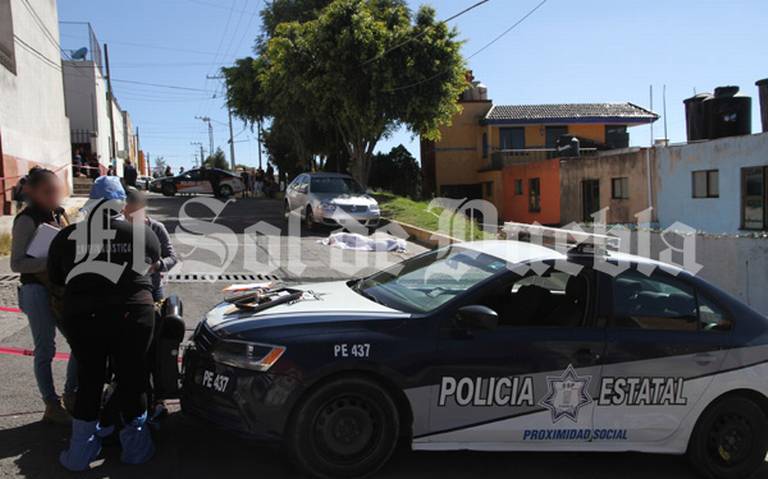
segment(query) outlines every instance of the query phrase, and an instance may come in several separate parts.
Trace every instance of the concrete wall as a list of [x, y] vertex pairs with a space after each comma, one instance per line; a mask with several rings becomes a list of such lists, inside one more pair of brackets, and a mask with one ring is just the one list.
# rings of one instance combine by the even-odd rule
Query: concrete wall
[[[70, 121], [71, 130], [88, 130], [96, 133], [91, 139], [91, 149], [98, 157], [100, 162], [106, 169], [110, 164], [110, 132], [106, 93], [106, 82], [99, 69], [94, 67], [93, 62], [82, 62], [64, 61], [64, 87], [67, 111]], [[119, 115], [116, 120], [121, 121]]]
[[[582, 181], [595, 179], [599, 181], [600, 209], [608, 207], [607, 223], [637, 223], [635, 215], [648, 208], [648, 172], [646, 166], [647, 149], [635, 149], [622, 153], [606, 153], [599, 156], [560, 160], [561, 224], [583, 221], [583, 204]], [[612, 178], [628, 177], [629, 187], [629, 199], [612, 199]], [[651, 171], [654, 171], [655, 158], [651, 155]]]
[[[696, 236], [696, 261], [703, 266], [697, 275], [735, 296], [768, 317], [768, 297], [765, 293], [765, 286], [768, 282], [768, 238], [705, 235], [701, 234]], [[660, 250], [667, 248], [659, 233], [652, 233], [652, 257], [658, 259]], [[679, 237], [666, 238], [675, 247], [681, 247]], [[679, 257], [674, 261], [682, 261]]]
[[492, 106], [491, 102], [462, 102], [463, 111], [455, 117], [451, 125], [441, 128], [441, 140], [435, 143], [435, 161], [436, 193], [439, 197], [441, 185], [462, 185], [479, 183], [477, 171], [489, 160], [482, 158], [482, 135], [483, 129], [480, 125], [480, 121]]
[[[69, 121], [65, 113], [63, 82], [59, 49], [56, 43], [59, 37], [58, 17], [55, 0], [41, 0], [32, 3], [37, 14], [54, 39], [48, 39], [21, 0], [11, 0], [11, 16], [0, 19], [0, 29], [13, 28], [13, 34], [20, 39], [14, 43], [15, 74], [0, 64], [0, 149], [2, 156], [0, 167], [0, 176], [5, 177], [2, 188], [3, 213], [10, 213], [6, 206], [11, 197], [11, 192], [19, 177], [25, 174], [34, 165], [45, 166], [57, 172], [71, 192], [71, 152], [69, 132]], [[22, 41], [30, 46], [23, 46]]]
[[[504, 188], [503, 220], [527, 223], [537, 222], [544, 225], [559, 225], [560, 217], [561, 201], [559, 180], [560, 174], [560, 163], [558, 159], [549, 159], [505, 166], [502, 171]], [[529, 211], [529, 179], [540, 178], [540, 211], [536, 212]], [[523, 187], [522, 194], [515, 195], [514, 184], [515, 180], [522, 180]]]
[[[699, 230], [714, 233], [735, 233], [740, 231], [741, 223], [741, 168], [768, 165], [768, 133], [726, 138], [685, 145], [656, 148], [657, 159], [657, 197], [658, 219], [661, 227], [666, 227], [678, 220]], [[719, 173], [719, 198], [692, 198], [692, 171], [717, 169]]]

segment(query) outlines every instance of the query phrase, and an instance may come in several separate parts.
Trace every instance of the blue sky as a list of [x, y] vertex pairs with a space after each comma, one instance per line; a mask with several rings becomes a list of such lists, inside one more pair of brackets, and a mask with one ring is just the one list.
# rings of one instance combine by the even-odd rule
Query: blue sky
[[[765, 0], [612, 0], [551, 0], [507, 36], [467, 62], [477, 78], [488, 86], [490, 97], [496, 104], [623, 101], [649, 106], [649, 85], [654, 85], [654, 110], [661, 114], [661, 87], [666, 84], [668, 137], [673, 141], [685, 141], [685, 125], [682, 100], [697, 91], [711, 91], [717, 85], [739, 85], [744, 93], [753, 97], [753, 132], [760, 129], [755, 81], [768, 76], [768, 52], [764, 36], [768, 15]], [[129, 2], [85, 0], [60, 0], [59, 8], [60, 21], [90, 21], [100, 41], [109, 43], [113, 79], [173, 85], [200, 90], [177, 90], [114, 82], [115, 93], [122, 107], [130, 112], [135, 126], [140, 128], [142, 148], [153, 157], [161, 155], [173, 166], [191, 167], [194, 148], [189, 142], [199, 141], [208, 146], [207, 127], [194, 116], [209, 115], [215, 122], [215, 144], [229, 153], [222, 81], [206, 79], [206, 75], [216, 75], [218, 67], [248, 54], [260, 27], [257, 13], [264, 0], [133, 0]], [[533, 8], [541, 0], [493, 0], [452, 22], [458, 28], [465, 56], [471, 55]], [[235, 124], [237, 162], [256, 166], [258, 152], [254, 135], [237, 120]], [[426, 2], [436, 8], [439, 18], [446, 18], [476, 2], [472, 0], [411, 1], [412, 8]], [[382, 151], [403, 142], [418, 158], [418, 139], [402, 130], [378, 145]], [[62, 46], [73, 49], [81, 46], [71, 26], [62, 29]], [[641, 145], [650, 142], [647, 127], [631, 128], [631, 143]], [[655, 124], [655, 137], [663, 137], [663, 120]]]

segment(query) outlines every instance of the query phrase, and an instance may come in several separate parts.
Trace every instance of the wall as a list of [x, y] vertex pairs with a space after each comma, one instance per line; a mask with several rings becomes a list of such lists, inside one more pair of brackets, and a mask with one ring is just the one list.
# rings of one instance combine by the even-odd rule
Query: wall
[[[12, 188], [31, 166], [41, 165], [56, 171], [65, 183], [67, 191], [71, 191], [71, 153], [68, 118], [65, 113], [63, 82], [59, 49], [56, 43], [59, 37], [58, 15], [55, 0], [31, 2], [37, 14], [55, 41], [45, 35], [21, 0], [11, 0], [11, 21], [14, 35], [21, 39], [14, 44], [16, 75], [0, 64], [0, 149], [2, 156], [0, 175], [8, 179], [2, 183], [2, 212], [8, 215]], [[0, 20], [0, 28], [3, 24], [7, 17]], [[26, 42], [30, 48], [23, 46], [20, 41]], [[38, 50], [39, 54], [34, 53], [32, 49]]]
[[491, 107], [491, 101], [478, 101], [476, 102], [462, 102], [463, 111], [455, 117], [452, 124], [441, 128], [441, 140], [435, 143], [435, 167], [436, 193], [439, 197], [441, 185], [457, 185], [474, 184], [478, 182], [477, 171], [483, 167], [488, 160], [482, 158], [482, 134], [484, 130], [480, 125], [480, 121]]
[[[64, 61], [64, 86], [67, 114], [70, 119], [70, 126], [72, 130], [90, 130], [96, 134], [91, 139], [91, 150], [98, 155], [99, 161], [106, 169], [110, 164], [110, 146], [109, 142], [110, 132], [109, 120], [106, 96], [106, 82], [99, 69], [94, 67], [94, 63], [89, 61], [85, 62]], [[118, 116], [115, 120], [120, 121]]]
[[[504, 202], [502, 208], [504, 220], [527, 223], [537, 222], [546, 225], [557, 225], [560, 221], [560, 167], [559, 158], [550, 160], [543, 160], [522, 164], [508, 165], [502, 170], [503, 184], [503, 194]], [[541, 212], [529, 212], [529, 182], [530, 178], [540, 178], [541, 200]], [[523, 195], [515, 195], [514, 183], [516, 179], [523, 179]]]
[[[760, 134], [726, 138], [678, 146], [656, 148], [658, 159], [657, 177], [658, 219], [661, 227], [665, 227], [677, 221], [681, 221], [699, 230], [715, 233], [734, 233], [740, 231], [741, 221], [741, 167], [768, 165], [768, 132]], [[719, 169], [719, 198], [692, 198], [692, 171]]]
[[[583, 221], [583, 204], [582, 181], [589, 179], [599, 179], [600, 209], [608, 207], [607, 223], [637, 223], [635, 215], [649, 207], [646, 160], [647, 149], [633, 149], [634, 151], [619, 153], [604, 153], [597, 157], [587, 157], [561, 160], [560, 169], [561, 213], [560, 223], [564, 224]], [[612, 199], [612, 178], [627, 177], [629, 182], [629, 199]], [[654, 171], [654, 157], [651, 155], [651, 170]]]

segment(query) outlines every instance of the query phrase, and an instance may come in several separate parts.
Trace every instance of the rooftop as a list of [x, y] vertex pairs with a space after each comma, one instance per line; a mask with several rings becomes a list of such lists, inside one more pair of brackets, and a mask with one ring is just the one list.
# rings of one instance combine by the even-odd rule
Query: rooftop
[[496, 105], [491, 108], [482, 121], [486, 124], [512, 124], [549, 123], [553, 124], [576, 123], [644, 124], [656, 121], [659, 117], [656, 113], [631, 103], [584, 103], [562, 104], [514, 105]]

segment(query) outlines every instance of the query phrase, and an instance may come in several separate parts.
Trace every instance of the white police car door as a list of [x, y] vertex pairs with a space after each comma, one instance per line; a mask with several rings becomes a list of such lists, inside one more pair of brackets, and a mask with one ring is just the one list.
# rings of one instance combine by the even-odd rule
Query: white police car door
[[440, 333], [437, 371], [439, 383], [430, 411], [430, 433], [416, 438], [414, 442], [429, 442], [431, 447], [439, 447], [438, 443], [462, 445], [475, 449], [562, 447], [564, 443], [579, 443], [590, 440], [595, 393], [600, 382], [600, 358], [604, 348], [604, 329], [593, 327], [596, 310], [596, 288], [591, 271], [575, 277], [555, 270], [542, 275], [515, 277], [488, 288], [478, 297], [470, 299], [468, 304], [481, 304], [496, 310], [500, 318], [498, 329], [490, 330], [467, 330], [454, 324], [453, 318], [444, 318]]
[[677, 431], [686, 416], [701, 398], [724, 360], [729, 339], [730, 321], [713, 300], [682, 277], [676, 277], [658, 270], [649, 277], [633, 268], [613, 278], [606, 278], [612, 294], [612, 315], [608, 323], [606, 351], [603, 358], [603, 378], [596, 398], [595, 427], [627, 429], [627, 442], [641, 443], [665, 440]]

